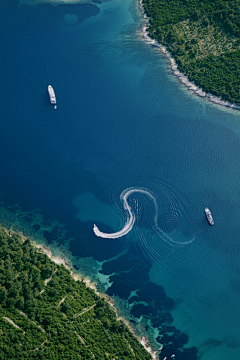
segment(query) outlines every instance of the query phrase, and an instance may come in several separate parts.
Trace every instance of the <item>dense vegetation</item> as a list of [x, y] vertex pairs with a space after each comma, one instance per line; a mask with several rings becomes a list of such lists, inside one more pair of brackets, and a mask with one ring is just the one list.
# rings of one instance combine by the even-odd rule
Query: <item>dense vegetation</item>
[[143, 0], [146, 13], [150, 20], [150, 25], [149, 30], [150, 36], [166, 46], [169, 52], [171, 52], [177, 63], [180, 71], [187, 75], [189, 79], [193, 81], [205, 91], [211, 93], [231, 102], [240, 105], [240, 82], [238, 81], [240, 66], [240, 0]]
[[19, 359], [23, 360], [30, 359], [110, 359], [151, 359], [150, 355], [137, 340], [123, 322], [116, 319], [115, 313], [107, 302], [96, 294], [94, 290], [87, 287], [83, 281], [75, 281], [65, 267], [57, 265], [44, 254], [32, 246], [29, 240], [24, 241], [17, 235], [8, 236], [4, 230], [0, 228], [0, 359], [14, 360]]

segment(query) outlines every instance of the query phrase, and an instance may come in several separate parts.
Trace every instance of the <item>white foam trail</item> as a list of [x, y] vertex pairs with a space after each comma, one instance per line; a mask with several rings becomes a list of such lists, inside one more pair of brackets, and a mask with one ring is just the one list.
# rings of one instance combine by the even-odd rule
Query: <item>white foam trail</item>
[[98, 227], [94, 224], [93, 230], [96, 236], [102, 237], [105, 238], [112, 238], [112, 239], [121, 237], [125, 235], [129, 232], [130, 232], [134, 225], [135, 221], [135, 216], [132, 212], [130, 207], [127, 202], [128, 195], [129, 197], [133, 191], [134, 193], [136, 189], [131, 190], [127, 189], [121, 193], [120, 198], [123, 202], [124, 206], [124, 209], [128, 211], [129, 215], [129, 216], [125, 225], [123, 229], [117, 232], [108, 234], [106, 233], [101, 232]]
[[96, 224], [94, 224], [93, 230], [96, 236], [104, 238], [109, 238], [113, 239], [121, 237], [125, 235], [131, 231], [134, 225], [135, 221], [135, 216], [132, 212], [127, 200], [130, 195], [134, 193], [142, 193], [147, 195], [153, 202], [155, 207], [154, 226], [157, 233], [161, 235], [162, 239], [173, 245], [178, 245], [182, 246], [191, 243], [194, 239], [194, 238], [189, 241], [185, 242], [181, 242], [175, 241], [170, 237], [165, 234], [162, 229], [158, 227], [158, 222], [157, 224], [158, 216], [158, 207], [157, 202], [155, 198], [147, 189], [141, 188], [128, 188], [121, 193], [120, 198], [123, 202], [124, 209], [128, 211], [128, 217], [125, 225], [122, 230], [114, 233], [105, 233], [100, 231]]

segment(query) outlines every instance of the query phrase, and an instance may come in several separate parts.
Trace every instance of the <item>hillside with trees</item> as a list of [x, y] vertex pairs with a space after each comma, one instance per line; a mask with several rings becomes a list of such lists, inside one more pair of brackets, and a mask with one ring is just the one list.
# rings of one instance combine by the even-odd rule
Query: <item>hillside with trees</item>
[[150, 36], [164, 45], [176, 60], [179, 70], [187, 76], [191, 82], [192, 81], [206, 92], [218, 96], [222, 99], [240, 105], [240, 84], [239, 80], [240, 70], [240, 0], [215, 0], [211, 1], [205, 0], [143, 0], [145, 11], [150, 23], [149, 32]]
[[107, 302], [98, 296], [94, 290], [86, 286], [85, 281], [75, 281], [68, 270], [62, 265], [57, 265], [39, 249], [34, 248], [28, 239], [24, 243], [19, 235], [9, 235], [0, 227], [0, 360], [52, 359], [56, 360], [71, 359], [141, 359], [145, 360], [152, 358], [124, 323], [117, 320], [115, 312]]

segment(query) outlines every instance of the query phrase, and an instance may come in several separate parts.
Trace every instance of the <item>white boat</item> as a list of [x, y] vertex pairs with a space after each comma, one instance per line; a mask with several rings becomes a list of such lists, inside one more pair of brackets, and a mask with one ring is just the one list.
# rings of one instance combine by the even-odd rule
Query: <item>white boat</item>
[[[56, 98], [56, 96], [53, 88], [50, 84], [48, 87], [48, 92], [51, 104], [55, 104], [57, 103]], [[53, 108], [56, 108], [56, 104], [55, 107]]]
[[210, 225], [214, 225], [214, 221], [210, 210], [206, 207], [205, 210], [205, 214], [207, 218], [208, 222]]

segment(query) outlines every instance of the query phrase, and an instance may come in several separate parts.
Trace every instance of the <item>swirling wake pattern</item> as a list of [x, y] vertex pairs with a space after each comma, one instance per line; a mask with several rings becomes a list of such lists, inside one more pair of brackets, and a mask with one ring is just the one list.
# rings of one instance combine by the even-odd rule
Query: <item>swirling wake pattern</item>
[[124, 209], [128, 211], [128, 217], [125, 226], [120, 231], [113, 233], [105, 233], [100, 231], [96, 224], [94, 224], [93, 230], [96, 236], [104, 238], [113, 239], [119, 238], [129, 233], [132, 229], [134, 225], [136, 219], [128, 203], [128, 198], [131, 194], [136, 193], [141, 193], [147, 195], [153, 202], [155, 207], [154, 226], [157, 233], [167, 242], [172, 245], [178, 245], [182, 246], [190, 243], [195, 239], [193, 238], [186, 242], [179, 242], [172, 239], [171, 237], [167, 236], [161, 228], [159, 228], [157, 220], [158, 220], [158, 207], [157, 202], [155, 198], [147, 189], [141, 188], [128, 188], [123, 191], [120, 196], [120, 199], [123, 203]]

